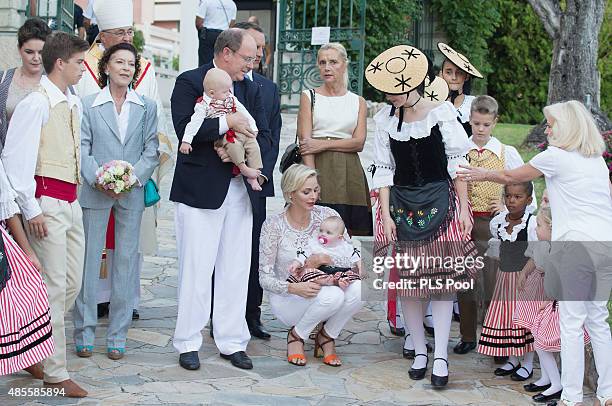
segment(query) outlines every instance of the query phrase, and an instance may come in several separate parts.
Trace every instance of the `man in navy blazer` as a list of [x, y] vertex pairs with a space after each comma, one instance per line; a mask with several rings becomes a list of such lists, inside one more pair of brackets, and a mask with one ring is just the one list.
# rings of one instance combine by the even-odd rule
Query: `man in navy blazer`
[[[252, 248], [251, 265], [247, 300], [246, 315], [247, 322], [251, 335], [263, 339], [270, 339], [270, 334], [264, 328], [261, 322], [261, 307], [263, 291], [259, 283], [259, 246], [261, 229], [266, 217], [266, 197], [274, 196], [273, 187], [268, 193], [261, 193], [257, 203], [259, 207], [253, 218]], [[247, 75], [260, 87], [264, 108], [271, 133], [272, 148], [262, 151], [262, 158], [265, 166], [274, 168], [278, 157], [282, 121], [280, 111], [280, 98], [277, 85], [267, 78], [251, 70]], [[257, 45], [255, 67], [259, 66], [265, 47], [265, 34], [259, 25], [248, 22], [239, 22], [234, 27], [244, 29], [254, 39]], [[268, 181], [273, 184], [271, 172]]]
[[[268, 193], [274, 187], [266, 180], [271, 178], [273, 167], [268, 167], [265, 161], [260, 180], [263, 192], [253, 192], [241, 176], [234, 175], [233, 164], [222, 162], [213, 145], [229, 128], [247, 135], [254, 135], [245, 117], [238, 112], [223, 117], [205, 120], [193, 140], [191, 154], [178, 154], [170, 196], [170, 200], [176, 202], [175, 221], [179, 262], [178, 313], [173, 345], [180, 352], [179, 363], [183, 368], [192, 370], [200, 367], [198, 351], [202, 343], [201, 331], [208, 321], [211, 307], [212, 274], [215, 269], [215, 286], [214, 307], [219, 310], [213, 314], [215, 342], [223, 358], [229, 359], [235, 367], [252, 369], [251, 361], [245, 352], [250, 336], [245, 317], [245, 312], [251, 254], [252, 214], [259, 209], [259, 193]], [[214, 62], [183, 73], [177, 79], [171, 99], [172, 117], [176, 133], [180, 142], [198, 99], [203, 95], [203, 78], [207, 71], [214, 66], [226, 71], [234, 81], [234, 94], [255, 119], [259, 131], [257, 139], [264, 157], [273, 146], [263, 105], [259, 86], [244, 77], [252, 69], [256, 54], [256, 43], [244, 30], [231, 28], [221, 33], [216, 41]]]

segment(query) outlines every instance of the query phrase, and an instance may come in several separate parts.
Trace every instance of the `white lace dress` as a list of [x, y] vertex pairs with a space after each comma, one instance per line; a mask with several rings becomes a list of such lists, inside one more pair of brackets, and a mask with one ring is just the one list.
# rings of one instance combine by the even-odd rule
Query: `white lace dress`
[[296, 258], [297, 252], [305, 249], [308, 245], [311, 238], [316, 235], [322, 222], [329, 217], [339, 215], [336, 211], [330, 208], [316, 205], [311, 212], [310, 224], [303, 230], [298, 230], [290, 226], [285, 216], [286, 210], [282, 212], [267, 218], [262, 227], [260, 239], [259, 270], [259, 278], [261, 287], [266, 291], [280, 295], [288, 295], [288, 286], [289, 266]]

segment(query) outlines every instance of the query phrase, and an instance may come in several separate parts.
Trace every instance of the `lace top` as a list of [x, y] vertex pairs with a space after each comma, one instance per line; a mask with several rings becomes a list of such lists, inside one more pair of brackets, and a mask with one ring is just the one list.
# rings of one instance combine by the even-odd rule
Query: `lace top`
[[[453, 105], [449, 102], [444, 102], [430, 111], [424, 119], [415, 122], [403, 123], [401, 130], [397, 132], [398, 116], [389, 116], [392, 106], [387, 106], [377, 113], [374, 118], [376, 125], [374, 144], [375, 150], [374, 164], [376, 168], [373, 178], [373, 189], [394, 185], [396, 162], [391, 145], [391, 141], [408, 142], [414, 143], [420, 159], [409, 159], [404, 162], [412, 167], [408, 172], [415, 172], [416, 167], [423, 169], [425, 175], [431, 175], [427, 169], [432, 159], [442, 163], [446, 158], [446, 171], [453, 180], [456, 176], [456, 172], [460, 164], [467, 165], [466, 155], [470, 149], [467, 134], [457, 119], [457, 114]], [[433, 152], [425, 146], [435, 142], [425, 139], [433, 135], [437, 139], [435, 143], [440, 146], [440, 156], [432, 157]]]
[[333, 216], [339, 216], [335, 210], [321, 206], [314, 206], [309, 225], [303, 230], [296, 230], [289, 224], [286, 218], [286, 210], [267, 218], [263, 225], [260, 238], [259, 267], [259, 278], [260, 284], [263, 289], [272, 293], [284, 295], [288, 294], [288, 286], [289, 266], [296, 258], [296, 253], [308, 246], [310, 239], [316, 235], [322, 222], [327, 218]]

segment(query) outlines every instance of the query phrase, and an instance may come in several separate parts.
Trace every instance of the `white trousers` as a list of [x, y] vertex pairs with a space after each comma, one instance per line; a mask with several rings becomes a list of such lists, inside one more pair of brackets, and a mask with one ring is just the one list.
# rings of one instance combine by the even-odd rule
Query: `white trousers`
[[612, 398], [612, 340], [610, 334], [610, 329], [606, 321], [608, 314], [606, 301], [592, 302], [570, 301], [559, 301], [561, 341], [561, 363], [562, 367], [561, 382], [563, 389], [561, 399], [572, 402], [581, 402], [583, 398], [584, 350], [583, 325], [585, 326], [590, 336], [596, 368], [599, 375], [597, 389], [597, 396], [604, 398]]
[[250, 336], [245, 317], [250, 264], [252, 231], [252, 208], [242, 176], [231, 179], [227, 195], [221, 207], [215, 210], [194, 208], [181, 203], [177, 204], [175, 212], [175, 222], [179, 263], [178, 304], [178, 313], [173, 345], [179, 353], [198, 351], [202, 343], [201, 331], [210, 319], [212, 274], [215, 270], [213, 329], [216, 345], [220, 352], [227, 355], [246, 349]]
[[345, 324], [360, 310], [363, 304], [361, 300], [361, 281], [353, 281], [345, 291], [336, 286], [322, 286], [317, 296], [312, 298], [304, 298], [300, 296], [291, 294], [287, 295], [270, 294], [269, 298], [272, 312], [280, 321], [289, 327], [295, 326], [295, 331], [302, 339], [306, 339], [319, 322], [325, 322], [325, 331], [332, 338], [337, 338]]

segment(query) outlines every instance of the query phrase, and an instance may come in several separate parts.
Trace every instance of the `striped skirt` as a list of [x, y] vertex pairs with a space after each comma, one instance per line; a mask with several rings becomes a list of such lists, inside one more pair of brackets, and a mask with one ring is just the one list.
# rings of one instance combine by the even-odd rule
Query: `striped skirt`
[[54, 344], [52, 338], [47, 291], [41, 276], [21, 249], [4, 229], [0, 225], [0, 233], [5, 245], [6, 254], [12, 273], [5, 287], [0, 293], [0, 376], [16, 372], [35, 364], [50, 356], [54, 351]]
[[[388, 301], [396, 301], [396, 295], [420, 298], [428, 298], [432, 296], [443, 295], [463, 290], [459, 285], [451, 285], [446, 283], [449, 281], [470, 283], [475, 277], [477, 269], [469, 264], [460, 264], [456, 262], [454, 266], [446, 267], [440, 267], [438, 262], [434, 261], [435, 265], [427, 268], [420, 268], [413, 272], [395, 268], [390, 269], [390, 280], [403, 282], [403, 289], [388, 290]], [[458, 261], [470, 256], [475, 258], [478, 254], [476, 247], [470, 236], [464, 237], [461, 232], [459, 218], [459, 210], [454, 210], [452, 218], [445, 230], [432, 242], [410, 246], [410, 242], [401, 242], [397, 245], [393, 244], [390, 255], [394, 258], [400, 250], [402, 255], [414, 258], [451, 258]], [[384, 249], [389, 243], [385, 238], [380, 215], [380, 207], [376, 214], [375, 255], [384, 255]], [[459, 207], [459, 196], [453, 192], [455, 207]]]
[[517, 282], [518, 272], [498, 272], [493, 296], [483, 324], [482, 330], [477, 349], [478, 352], [489, 356], [521, 356], [534, 350], [534, 339], [530, 331], [513, 323], [513, 318], [516, 307], [517, 293]]
[[527, 277], [524, 288], [517, 293], [517, 300], [515, 310], [513, 316], [513, 323], [520, 327], [530, 330], [533, 329], [534, 322], [541, 308], [548, 300], [544, 291], [544, 274], [540, 272], [536, 269]]

